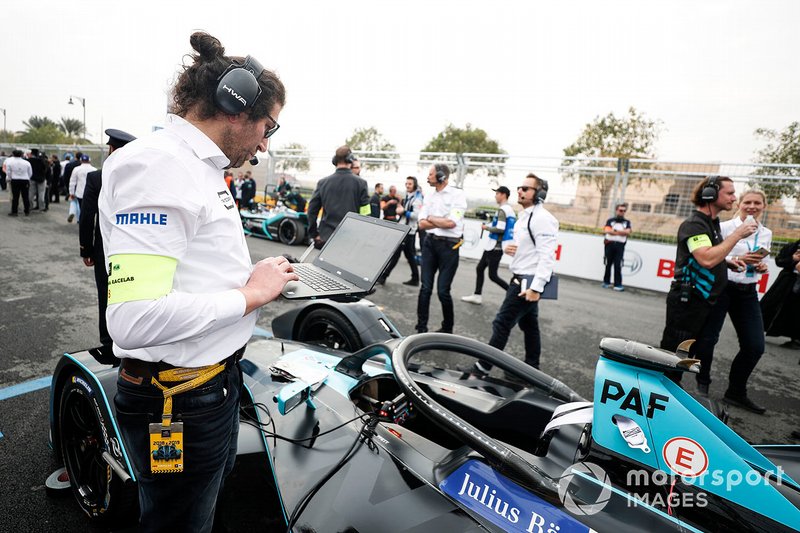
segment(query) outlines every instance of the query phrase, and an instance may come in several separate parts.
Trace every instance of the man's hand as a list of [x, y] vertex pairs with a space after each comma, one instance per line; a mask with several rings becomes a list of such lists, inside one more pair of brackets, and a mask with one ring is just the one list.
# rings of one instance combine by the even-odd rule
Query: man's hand
[[735, 256], [727, 262], [728, 269], [738, 272], [743, 272], [746, 268], [746, 264], [739, 256]]
[[291, 263], [284, 256], [265, 258], [256, 264], [245, 287], [239, 289], [244, 295], [247, 303], [245, 313], [248, 314], [259, 307], [274, 300], [280, 295], [283, 288], [289, 281], [295, 281], [299, 279], [298, 275], [294, 273]]
[[745, 238], [755, 233], [758, 229], [758, 224], [754, 221], [750, 222], [745, 222], [738, 227], [733, 233], [738, 236], [738, 241]]
[[757, 265], [763, 261], [763, 255], [753, 252], [749, 252], [739, 258], [748, 265]]
[[90, 267], [94, 266], [95, 262], [94, 261], [91, 257], [85, 257], [83, 258], [82, 258], [85, 265], [85, 266]]
[[511, 256], [514, 256], [517, 250], [517, 245], [513, 244], [509, 244], [503, 249], [505, 253]]
[[520, 292], [518, 296], [524, 297], [526, 301], [530, 302], [534, 302], [539, 301], [541, 294], [531, 289], [527, 289], [526, 291]]

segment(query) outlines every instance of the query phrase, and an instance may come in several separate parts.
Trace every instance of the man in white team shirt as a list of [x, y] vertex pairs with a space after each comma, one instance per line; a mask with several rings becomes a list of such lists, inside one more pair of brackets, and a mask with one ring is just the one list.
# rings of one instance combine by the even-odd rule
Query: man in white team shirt
[[[235, 202], [223, 178], [223, 169], [236, 168], [268, 148], [268, 139], [279, 128], [277, 118], [285, 102], [285, 88], [277, 76], [250, 57], [228, 57], [218, 39], [199, 31], [189, 38], [195, 53], [177, 79], [166, 127], [132, 142], [110, 156], [105, 165], [99, 207], [105, 255], [109, 269], [108, 326], [115, 356], [122, 358], [115, 401], [120, 426], [137, 475], [140, 505], [140, 527], [147, 531], [211, 531], [218, 492], [235, 461], [241, 373], [238, 362], [253, 331], [259, 307], [277, 298], [286, 282], [298, 279], [286, 258], [267, 258], [252, 266]], [[195, 369], [203, 384], [174, 396], [170, 414], [162, 390], [178, 386], [184, 368]], [[171, 448], [151, 443], [151, 422], [159, 429], [168, 425], [167, 438]], [[177, 459], [173, 449], [182, 450]]]

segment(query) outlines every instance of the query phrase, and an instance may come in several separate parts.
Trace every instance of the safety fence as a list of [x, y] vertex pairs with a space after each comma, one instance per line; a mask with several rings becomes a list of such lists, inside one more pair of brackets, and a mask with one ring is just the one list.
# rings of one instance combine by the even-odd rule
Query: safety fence
[[[678, 226], [694, 208], [691, 199], [693, 189], [704, 178], [711, 175], [729, 176], [732, 180], [738, 193], [754, 187], [764, 191], [769, 201], [762, 220], [774, 233], [777, 244], [800, 239], [800, 165], [705, 162], [682, 162], [635, 159], [546, 157], [488, 154], [372, 152], [357, 153], [363, 166], [361, 174], [371, 187], [379, 181], [386, 186], [395, 185], [402, 194], [406, 176], [416, 176], [423, 186], [432, 162], [446, 163], [452, 168], [451, 183], [464, 189], [468, 196], [471, 216], [494, 210], [494, 194], [491, 189], [504, 184], [512, 191], [512, 204], [516, 197], [514, 190], [530, 171], [549, 182], [548, 208], [560, 221], [562, 228], [587, 233], [599, 233], [607, 218], [612, 216], [615, 204], [626, 202], [629, 207], [627, 217], [632, 221], [635, 232], [632, 238], [652, 242], [674, 242]], [[298, 150], [272, 150], [265, 177], [268, 190], [282, 174], [310, 192], [318, 179], [333, 172], [329, 154]], [[733, 211], [720, 216], [724, 220], [734, 215]]]

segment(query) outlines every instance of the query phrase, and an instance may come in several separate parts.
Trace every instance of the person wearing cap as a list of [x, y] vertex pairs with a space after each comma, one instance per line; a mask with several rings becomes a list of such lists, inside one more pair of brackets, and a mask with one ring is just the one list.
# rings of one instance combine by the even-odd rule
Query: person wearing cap
[[[69, 200], [77, 199], [78, 205], [82, 208], [82, 202], [86, 181], [86, 176], [91, 172], [97, 170], [90, 162], [90, 158], [88, 154], [82, 154], [80, 158], [81, 164], [71, 172], [69, 186]], [[68, 218], [68, 222], [72, 222], [73, 218], [71, 213]]]
[[625, 290], [622, 284], [622, 266], [626, 241], [632, 230], [631, 222], [625, 216], [628, 206], [624, 203], [615, 205], [615, 216], [607, 220], [604, 227], [605, 237], [604, 241], [605, 251], [605, 269], [602, 288], [610, 288], [611, 276], [612, 266], [614, 270], [614, 279], [613, 290], [620, 292]]
[[508, 285], [498, 274], [499, 265], [503, 255], [503, 242], [513, 239], [513, 230], [516, 219], [516, 214], [508, 201], [511, 192], [506, 186], [501, 186], [496, 189], [492, 189], [495, 193], [495, 199], [499, 207], [494, 216], [491, 225], [481, 224], [482, 231], [489, 232], [489, 239], [484, 242], [485, 249], [476, 268], [476, 281], [475, 290], [472, 295], [461, 297], [462, 301], [478, 305], [482, 304], [482, 292], [485, 271], [488, 266], [490, 280], [500, 286], [505, 293], [508, 289]]
[[[259, 308], [278, 298], [287, 282], [299, 279], [286, 257], [267, 257], [253, 265], [235, 201], [223, 179], [223, 170], [240, 168], [259, 152], [267, 152], [270, 137], [279, 130], [278, 118], [287, 98], [284, 85], [275, 73], [263, 67], [255, 58], [227, 55], [220, 40], [199, 30], [188, 38], [194, 53], [187, 57], [172, 89], [165, 127], [141, 137], [111, 154], [105, 163], [98, 205], [105, 260], [109, 270], [107, 324], [115, 356], [121, 358], [114, 401], [120, 429], [138, 485], [141, 532], [187, 531], [208, 533], [213, 529], [217, 498], [236, 460], [242, 380], [240, 362], [257, 321]], [[173, 455], [168, 445], [181, 449], [180, 458]]]
[[[108, 285], [108, 275], [105, 262], [103, 247], [103, 240], [100, 230], [98, 214], [98, 200], [102, 185], [102, 169], [87, 173], [86, 177], [79, 228], [80, 255], [83, 259], [85, 266], [94, 268], [98, 299], [98, 324], [101, 346], [91, 350], [103, 360], [110, 363], [115, 361], [112, 348], [112, 340], [107, 329], [106, 316]], [[135, 140], [134, 136], [126, 132], [115, 129], [108, 129], [104, 131], [109, 137], [107, 144], [109, 148], [109, 155], [129, 142]]]

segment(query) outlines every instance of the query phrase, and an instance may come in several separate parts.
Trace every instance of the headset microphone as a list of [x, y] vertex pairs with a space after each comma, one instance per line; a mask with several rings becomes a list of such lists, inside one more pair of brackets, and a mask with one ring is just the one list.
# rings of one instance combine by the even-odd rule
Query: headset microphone
[[258, 157], [254, 155], [249, 161], [249, 162], [251, 166], [255, 166], [258, 165], [259, 161]]

